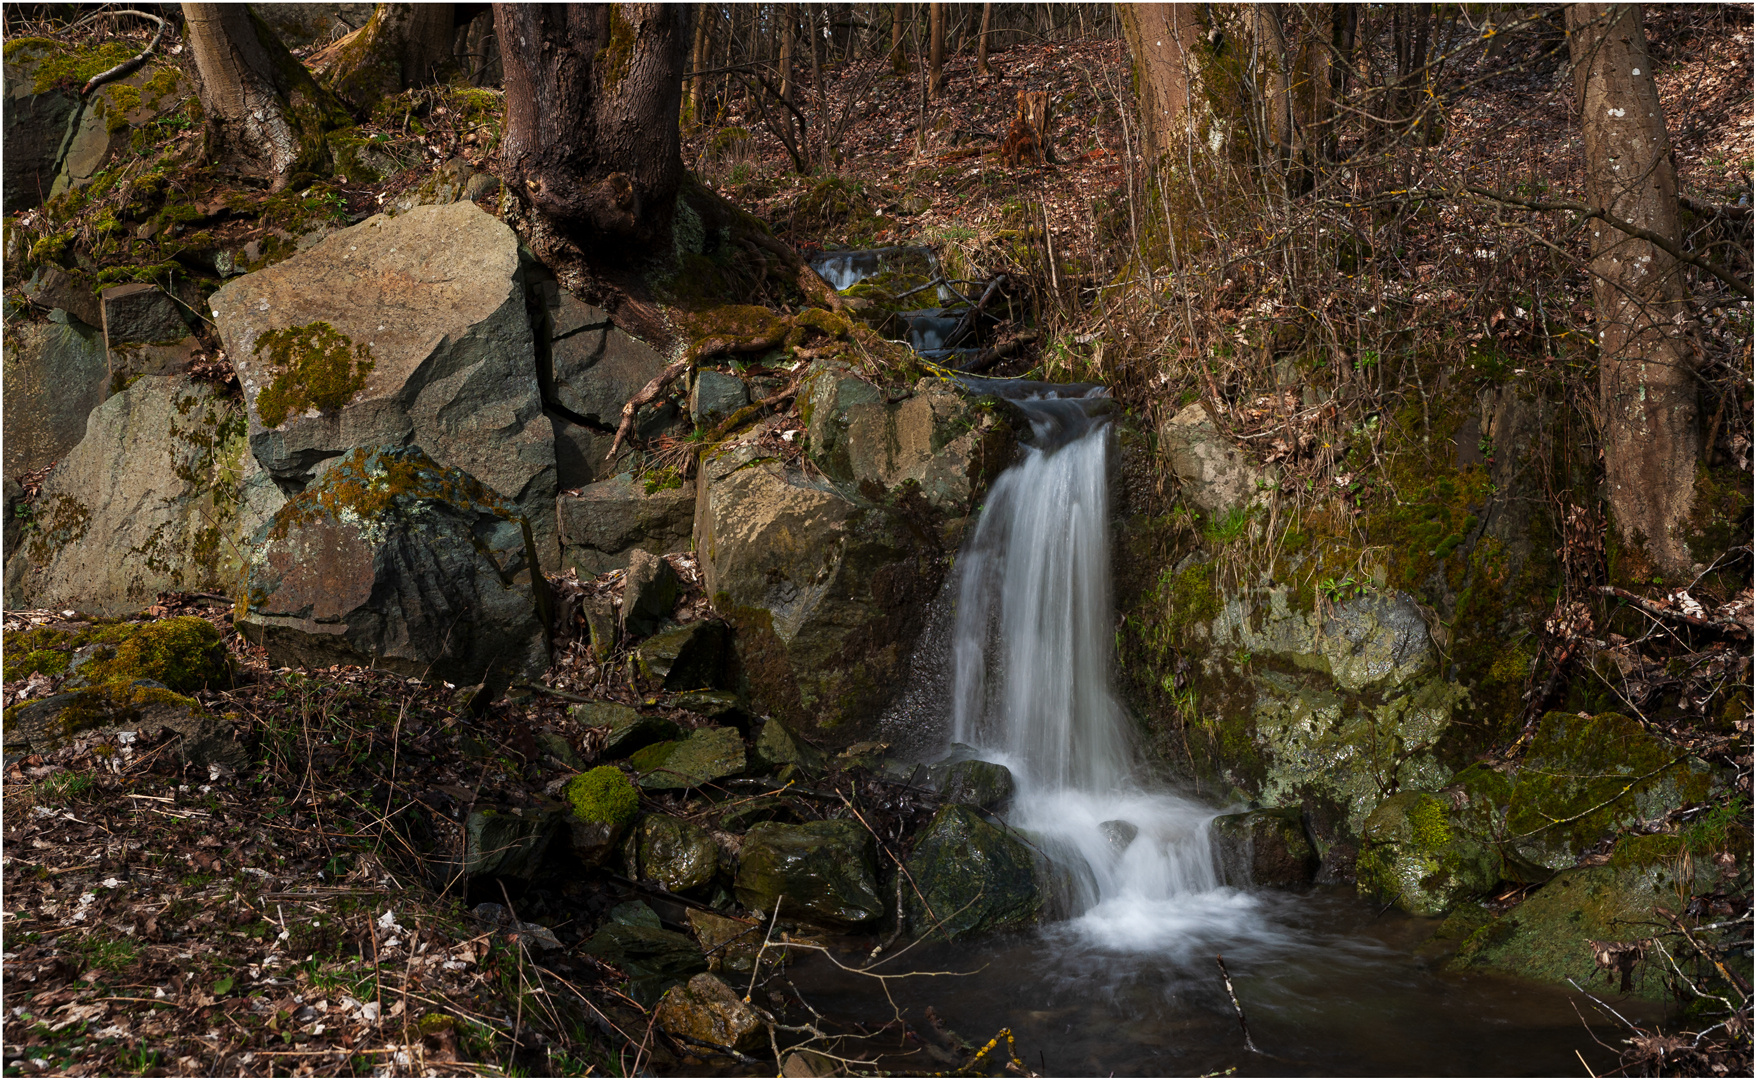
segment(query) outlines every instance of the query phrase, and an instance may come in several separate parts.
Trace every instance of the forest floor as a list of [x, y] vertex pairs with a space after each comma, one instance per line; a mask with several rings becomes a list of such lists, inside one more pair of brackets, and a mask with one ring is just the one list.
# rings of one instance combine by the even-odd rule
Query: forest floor
[[[524, 692], [476, 717], [455, 692], [363, 669], [276, 670], [231, 631], [229, 610], [195, 597], [169, 595], [141, 619], [196, 613], [220, 626], [239, 668], [235, 686], [197, 695], [211, 712], [230, 718], [247, 760], [189, 773], [167, 744], [81, 742], [7, 763], [4, 777], [4, 1068], [7, 1075], [389, 1075], [633, 1073], [643, 1067], [701, 1068], [684, 1047], [662, 1047], [647, 1014], [621, 992], [624, 977], [578, 948], [631, 889], [601, 874], [526, 896], [476, 893], [420, 846], [479, 800], [530, 806], [574, 770], [546, 750], [557, 736], [589, 764], [592, 740], [554, 696]], [[1105, 334], [1136, 337], [1142, 362], [1195, 346], [1159, 324], [1113, 321], [1098, 297], [1144, 251], [1138, 153], [1123, 45], [1095, 41], [1011, 48], [993, 55], [994, 76], [976, 76], [971, 57], [948, 59], [946, 91], [924, 105], [919, 70], [900, 76], [883, 60], [834, 67], [827, 75], [830, 171], [802, 176], [758, 115], [731, 114], [686, 136], [685, 163], [803, 250], [896, 244], [933, 244], [952, 271], [971, 280], [1015, 274], [1036, 309], [1017, 318], [1059, 327], [1063, 334], [995, 372], [1058, 374], [1095, 367], [1092, 346]], [[1748, 37], [1689, 31], [1700, 10], [1653, 8], [1675, 76], [1660, 83], [1668, 104], [1692, 120], [1673, 135], [1684, 190], [1729, 202], [1749, 190], [1751, 141]], [[1445, 148], [1470, 145], [1505, 178], [1572, 175], [1565, 163], [1568, 92], [1551, 69], [1521, 84], [1486, 88], [1459, 104]], [[336, 226], [419, 184], [455, 154], [493, 171], [467, 125], [431, 118], [422, 138], [394, 143], [412, 162], [377, 185], [343, 184], [335, 190]], [[1435, 230], [1408, 256], [1408, 282], [1441, 284], [1462, 296], [1498, 271], [1454, 241], [1461, 224]], [[1059, 119], [1054, 160], [1010, 165], [996, 158], [1021, 90], [1051, 92]], [[67, 612], [7, 612], [5, 633], [88, 622]], [[1484, 312], [1485, 332], [1516, 340], [1526, 311]], [[1211, 319], [1235, 323], [1257, 309], [1256, 294], [1207, 306]], [[5, 705], [54, 692], [54, 679], [6, 682]], [[269, 220], [236, 213], [223, 227], [241, 241]], [[1240, 399], [1235, 414], [1242, 432], [1269, 419]], [[552, 682], [583, 690], [564, 668]]]

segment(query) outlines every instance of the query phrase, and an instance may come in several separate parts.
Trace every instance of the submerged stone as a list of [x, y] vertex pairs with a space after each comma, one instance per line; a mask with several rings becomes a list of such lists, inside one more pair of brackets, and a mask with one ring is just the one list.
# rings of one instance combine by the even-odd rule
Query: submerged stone
[[1228, 878], [1240, 878], [1247, 883], [1267, 888], [1310, 883], [1318, 868], [1319, 859], [1306, 834], [1300, 810], [1295, 807], [1251, 811], [1217, 817], [1211, 825]]
[[1022, 839], [984, 819], [974, 807], [951, 805], [942, 807], [930, 822], [906, 864], [921, 896], [905, 896], [910, 924], [915, 933], [950, 940], [974, 934], [1023, 928], [1039, 921], [1044, 905], [1036, 855]]
[[1139, 832], [1139, 827], [1125, 820], [1115, 819], [1100, 823], [1099, 830], [1114, 852], [1119, 855], [1125, 852], [1137, 837]]
[[878, 895], [872, 838], [858, 823], [833, 819], [799, 825], [762, 823], [752, 827], [744, 836], [735, 886], [738, 901], [748, 909], [770, 915], [780, 899], [780, 916], [842, 929], [859, 928], [882, 918], [885, 906]]
[[1362, 831], [1362, 847], [1355, 866], [1359, 892], [1417, 915], [1440, 915], [1459, 903], [1485, 895], [1500, 878], [1501, 862], [1497, 852], [1458, 833], [1450, 823], [1450, 801], [1428, 792], [1404, 791], [1385, 800], [1367, 820]]

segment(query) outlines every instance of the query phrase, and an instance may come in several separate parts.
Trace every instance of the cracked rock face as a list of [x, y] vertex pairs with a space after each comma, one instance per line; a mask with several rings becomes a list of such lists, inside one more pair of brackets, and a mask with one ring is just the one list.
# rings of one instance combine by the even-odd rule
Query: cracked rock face
[[237, 369], [248, 408], [250, 448], [263, 467], [288, 496], [303, 491], [329, 462], [357, 447], [418, 445], [437, 462], [475, 477], [530, 523], [542, 565], [554, 567], [556, 470], [553, 425], [544, 412], [517, 238], [503, 223], [468, 202], [415, 208], [397, 217], [378, 216], [339, 232], [289, 260], [230, 282], [211, 298], [215, 322]]

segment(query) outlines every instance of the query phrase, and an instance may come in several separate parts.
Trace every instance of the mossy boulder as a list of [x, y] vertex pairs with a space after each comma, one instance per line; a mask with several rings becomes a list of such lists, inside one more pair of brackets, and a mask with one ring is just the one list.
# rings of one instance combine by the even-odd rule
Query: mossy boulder
[[1035, 925], [1045, 905], [1037, 857], [1030, 847], [1015, 834], [987, 821], [974, 806], [946, 805], [935, 814], [907, 862], [909, 874], [920, 891], [919, 897], [905, 892], [909, 923], [914, 932], [945, 940]]
[[684, 935], [659, 928], [612, 922], [603, 927], [586, 942], [584, 951], [622, 970], [629, 978], [628, 995], [645, 1007], [652, 1007], [666, 990], [707, 969], [707, 963], [696, 943]]
[[767, 822], [753, 826], [743, 838], [735, 889], [738, 901], [753, 912], [773, 913], [778, 899], [780, 916], [842, 929], [866, 927], [884, 916], [884, 904], [879, 896], [872, 838], [861, 825], [851, 821], [831, 820], [792, 825]]
[[1228, 880], [1263, 887], [1285, 887], [1310, 883], [1318, 868], [1318, 855], [1307, 836], [1299, 807], [1254, 810], [1216, 817], [1210, 826]]
[[632, 755], [628, 764], [640, 774], [639, 786], [648, 790], [679, 790], [700, 787], [720, 779], [741, 774], [746, 768], [745, 746], [741, 735], [735, 728], [705, 727], [693, 731], [684, 739], [650, 745]]
[[773, 770], [785, 765], [792, 765], [813, 773], [821, 772], [824, 766], [823, 754], [800, 738], [780, 721], [772, 718], [765, 722], [753, 748], [753, 757], [759, 767]]
[[244, 424], [240, 411], [211, 385], [185, 376], [145, 376], [103, 402], [86, 419], [84, 437], [61, 460], [42, 486], [16, 553], [7, 566], [7, 604], [22, 607], [75, 608], [101, 616], [136, 612], [167, 590], [235, 592], [241, 581], [246, 528], [256, 526], [246, 500]]
[[1451, 824], [1451, 802], [1442, 796], [1420, 791], [1405, 791], [1385, 799], [1366, 821], [1356, 868], [1358, 890], [1365, 895], [1418, 915], [1440, 915], [1462, 902], [1485, 895], [1501, 877], [1500, 859], [1496, 850], [1462, 836]]
[[568, 809], [567, 819], [572, 849], [585, 867], [592, 868], [603, 864], [613, 855], [628, 826], [638, 815], [640, 794], [624, 773], [612, 766], [602, 766], [573, 776], [562, 790]]
[[[1712, 863], [1675, 849], [1670, 857], [1634, 857], [1619, 851], [1609, 864], [1561, 871], [1514, 909], [1468, 936], [1450, 962], [1452, 970], [1492, 970], [1561, 984], [1570, 979], [1589, 991], [1595, 983], [1613, 993], [1627, 991], [1656, 1001], [1668, 998], [1674, 973], [1651, 942], [1664, 925], [1653, 910], [1660, 905], [1679, 912], [1691, 894], [1711, 893], [1716, 885]], [[1694, 970], [1696, 963], [1686, 948], [1670, 950], [1695, 980], [1711, 978], [1713, 973]], [[1599, 954], [1613, 963], [1599, 966]]]
[[166, 730], [180, 734], [179, 754], [185, 763], [203, 767], [213, 762], [238, 769], [248, 757], [232, 736], [229, 723], [208, 713], [192, 698], [176, 693], [154, 680], [117, 678], [92, 686], [71, 690], [15, 705], [4, 712], [4, 743], [8, 752], [46, 753], [77, 739], [104, 741], [124, 731], [144, 736]]
[[768, 1040], [767, 1013], [751, 1005], [714, 974], [704, 973], [693, 976], [687, 983], [668, 989], [654, 1012], [655, 1021], [661, 1030], [690, 1044], [744, 1051], [756, 1050], [766, 1045]]
[[131, 681], [143, 679], [156, 681], [174, 692], [184, 694], [203, 689], [224, 689], [231, 685], [231, 664], [219, 630], [207, 620], [196, 616], [180, 616], [143, 625], [124, 636], [115, 647], [113, 658], [89, 663], [81, 668], [80, 677], [94, 683], [119, 678]]
[[564, 813], [560, 807], [503, 808], [489, 806], [472, 809], [464, 824], [464, 851], [460, 869], [465, 875], [514, 878], [528, 880], [536, 875]]
[[998, 812], [1004, 810], [1011, 800], [1015, 791], [1015, 782], [1009, 769], [999, 763], [970, 759], [937, 766], [929, 771], [930, 780], [948, 803], [972, 806], [984, 811]]
[[706, 886], [714, 879], [719, 865], [719, 848], [704, 828], [682, 819], [662, 814], [652, 814], [642, 819], [630, 838], [630, 876], [638, 880], [654, 880], [673, 892], [682, 892]]
[[342, 663], [372, 666], [468, 686], [485, 681], [502, 690], [513, 677], [533, 678], [548, 667], [547, 589], [530, 577], [537, 558], [531, 532], [512, 506], [473, 477], [435, 462], [418, 446], [359, 448], [325, 470], [318, 482], [288, 502], [256, 534], [244, 608], [235, 618], [241, 632], [267, 649], [270, 663], [314, 667]]
[[603, 758], [612, 759], [624, 757], [653, 744], [678, 739], [682, 730], [676, 722], [667, 718], [643, 714], [628, 706], [612, 702], [593, 702], [572, 706], [569, 711], [577, 722], [587, 727], [608, 727], [609, 731], [599, 752]]
[[211, 297], [214, 321], [238, 372], [249, 415], [250, 450], [289, 495], [309, 487], [325, 464], [361, 446], [418, 444], [439, 463], [473, 476], [530, 527], [542, 566], [556, 566], [554, 432], [543, 408], [518, 240], [507, 226], [467, 201], [413, 209], [395, 218], [378, 215], [326, 238], [288, 260], [232, 280]]
[[1553, 711], [1543, 717], [1521, 763], [1506, 815], [1505, 844], [1520, 858], [1542, 867], [1560, 869], [1572, 866], [1581, 851], [1644, 820], [1662, 817], [1672, 809], [1705, 801], [1713, 784], [1710, 768], [1681, 749], [1663, 744], [1636, 721], [1612, 712], [1588, 717]]

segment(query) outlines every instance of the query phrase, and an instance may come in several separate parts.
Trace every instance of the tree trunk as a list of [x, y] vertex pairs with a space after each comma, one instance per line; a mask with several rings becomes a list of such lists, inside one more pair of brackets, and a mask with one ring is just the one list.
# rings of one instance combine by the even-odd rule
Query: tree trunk
[[1200, 81], [1195, 51], [1202, 44], [1203, 30], [1200, 20], [1200, 4], [1173, 4], [1127, 4], [1118, 6], [1123, 30], [1133, 58], [1143, 132], [1150, 167], [1154, 167], [1190, 129], [1189, 111]]
[[792, 60], [794, 45], [795, 4], [784, 4], [779, 6], [777, 32], [779, 36], [779, 84], [780, 96], [788, 102], [792, 102]]
[[359, 116], [368, 116], [379, 100], [409, 88], [436, 81], [442, 69], [451, 63], [454, 38], [453, 3], [378, 3], [366, 25], [341, 50], [324, 74], [324, 83]]
[[977, 51], [977, 74], [984, 77], [993, 75], [989, 65], [989, 37], [991, 25], [992, 3], [983, 3]]
[[[1599, 404], [1609, 501], [1623, 540], [1632, 548], [1641, 549], [1664, 574], [1673, 578], [1690, 573], [1692, 561], [1684, 537], [1693, 503], [1696, 464], [1701, 452], [1697, 393], [1686, 327], [1686, 287], [1676, 260], [1657, 247], [1594, 219], [1591, 223], [1593, 288], [1599, 334]], [[1590, 204], [1621, 220], [1674, 241], [1680, 240], [1679, 206], [1666, 126], [1653, 77], [1640, 5], [1574, 4], [1565, 12], [1584, 142], [1587, 188]]]
[[944, 31], [944, 3], [931, 3], [929, 7], [930, 28], [929, 77], [929, 96], [936, 98], [943, 87]]
[[683, 176], [678, 125], [689, 7], [663, 4], [535, 5], [496, 3], [495, 18], [505, 72], [506, 130], [503, 153], [506, 180], [526, 197], [549, 225], [599, 262], [627, 264], [647, 251], [669, 251], [674, 204]]
[[696, 23], [690, 65], [692, 73], [689, 86], [688, 107], [691, 120], [698, 124], [702, 123], [705, 76], [700, 73], [708, 67], [709, 39], [708, 27], [709, 19], [709, 5], [702, 3], [696, 5], [695, 14]]
[[908, 61], [903, 48], [903, 40], [906, 15], [905, 3], [895, 3], [892, 8], [891, 41], [889, 60], [893, 71], [899, 75], [908, 72]]
[[190, 47], [201, 82], [199, 94], [205, 118], [208, 156], [223, 169], [268, 181], [274, 190], [281, 190], [301, 174], [327, 175], [330, 155], [325, 133], [349, 122], [339, 103], [317, 83], [260, 19], [243, 4], [182, 4], [189, 31]]

